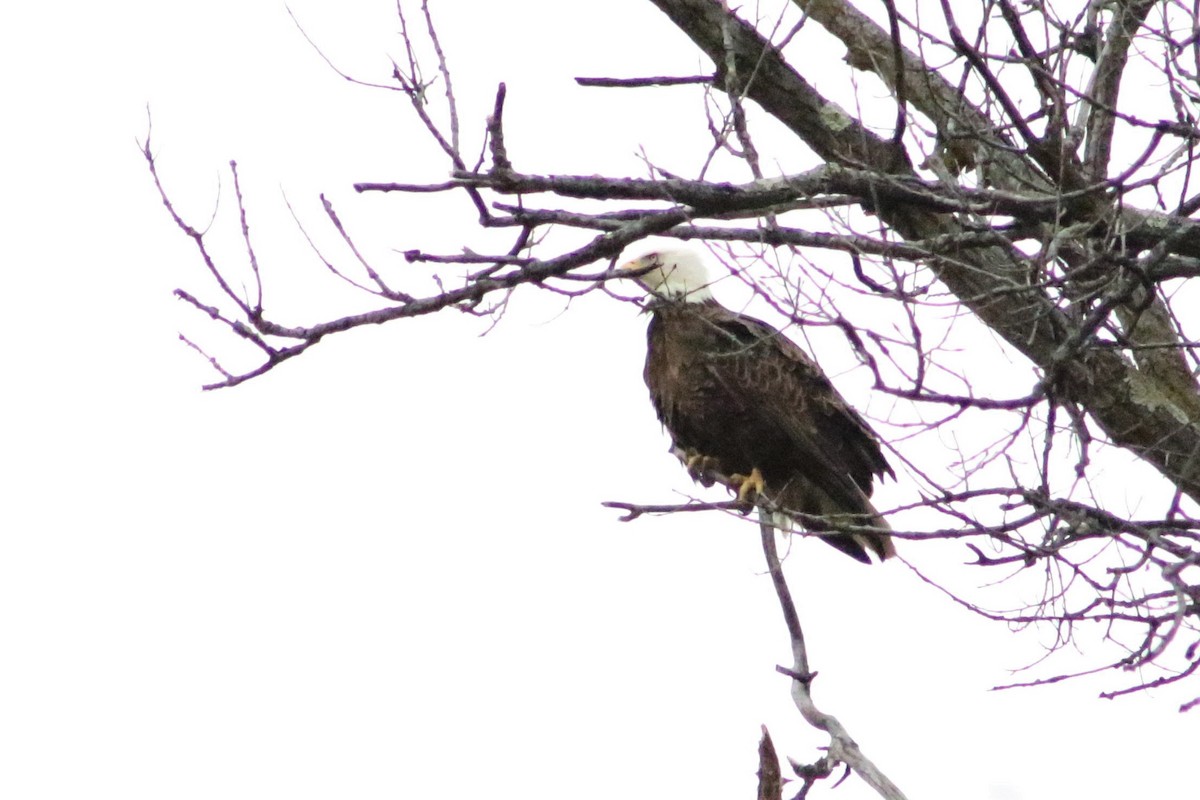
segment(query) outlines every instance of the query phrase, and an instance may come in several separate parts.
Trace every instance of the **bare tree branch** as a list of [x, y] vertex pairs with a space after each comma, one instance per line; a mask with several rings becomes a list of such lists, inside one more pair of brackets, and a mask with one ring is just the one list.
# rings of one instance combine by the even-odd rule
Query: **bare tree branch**
[[807, 650], [799, 617], [782, 569], [775, 542], [776, 530], [768, 521], [769, 515], [764, 514], [760, 523], [760, 534], [768, 569], [784, 618], [792, 648], [793, 662], [790, 668], [776, 668], [792, 679], [792, 698], [804, 719], [812, 726], [828, 734], [830, 738], [827, 758], [832, 764], [843, 763], [875, 790], [880, 796], [889, 800], [904, 800], [905, 795], [862, 751], [841, 722], [835, 717], [818, 709], [812, 697], [811, 686], [816, 675], [810, 670]]

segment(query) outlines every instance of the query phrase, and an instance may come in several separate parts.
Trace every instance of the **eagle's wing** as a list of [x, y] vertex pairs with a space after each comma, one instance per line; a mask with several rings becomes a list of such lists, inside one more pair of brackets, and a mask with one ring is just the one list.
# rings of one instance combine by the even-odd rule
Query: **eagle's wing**
[[881, 452], [877, 437], [860, 415], [842, 398], [821, 370], [796, 344], [767, 324], [748, 316], [726, 311], [712, 320], [742, 349], [732, 349], [727, 356], [710, 362], [719, 380], [732, 391], [746, 398], [756, 413], [764, 414], [789, 441], [805, 478], [823, 490], [846, 511], [861, 510], [871, 491], [874, 476], [895, 475]]

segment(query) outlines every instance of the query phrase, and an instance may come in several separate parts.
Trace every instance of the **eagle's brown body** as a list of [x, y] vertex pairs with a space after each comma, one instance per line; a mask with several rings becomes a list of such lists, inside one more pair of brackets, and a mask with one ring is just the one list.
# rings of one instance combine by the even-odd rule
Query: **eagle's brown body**
[[[648, 353], [644, 375], [659, 417], [680, 449], [709, 459], [723, 475], [761, 473], [767, 498], [783, 510], [822, 518], [802, 520], [804, 528], [821, 534], [825, 541], [861, 561], [869, 561], [867, 549], [884, 559], [894, 554], [886, 523], [869, 501], [874, 477], [893, 473], [868, 425], [840, 396], [817, 365], [799, 347], [764, 322], [730, 311], [706, 296], [703, 300], [657, 297], [649, 305]], [[835, 532], [843, 526], [875, 527], [881, 532]]]

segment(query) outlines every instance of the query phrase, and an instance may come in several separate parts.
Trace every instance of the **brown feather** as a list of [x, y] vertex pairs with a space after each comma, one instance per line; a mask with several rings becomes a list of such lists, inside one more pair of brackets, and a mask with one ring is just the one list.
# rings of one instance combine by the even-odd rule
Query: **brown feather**
[[713, 301], [685, 302], [660, 299], [652, 302], [645, 378], [659, 417], [679, 448], [694, 451], [716, 460], [721, 472], [747, 474], [757, 467], [764, 478], [767, 498], [784, 510], [822, 518], [804, 526], [855, 559], [869, 562], [868, 549], [883, 559], [895, 554], [887, 533], [836, 533], [842, 525], [889, 528], [869, 500], [875, 476], [895, 475], [879, 448], [877, 437], [860, 415], [839, 395], [822, 371], [795, 343], [761, 321], [731, 311]]

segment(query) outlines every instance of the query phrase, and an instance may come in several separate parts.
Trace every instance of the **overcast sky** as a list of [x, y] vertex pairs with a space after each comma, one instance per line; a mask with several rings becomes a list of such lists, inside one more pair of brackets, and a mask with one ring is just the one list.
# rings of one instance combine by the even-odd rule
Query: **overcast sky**
[[[622, 523], [601, 501], [671, 502], [696, 491], [667, 450], [641, 381], [645, 322], [634, 306], [597, 294], [573, 304], [520, 295], [495, 331], [466, 316], [411, 320], [337, 337], [270, 374], [236, 389], [201, 393], [212, 372], [176, 338], [179, 330], [231, 355], [234, 346], [170, 295], [175, 286], [212, 295], [194, 251], [162, 210], [137, 147], [152, 112], [154, 149], [168, 187], [192, 222], [230, 228], [229, 158], [237, 158], [268, 286], [267, 308], [302, 324], [345, 297], [310, 254], [284, 202], [315, 232], [322, 231], [318, 192], [325, 191], [378, 264], [406, 270], [392, 247], [448, 252], [481, 241], [461, 200], [355, 196], [353, 180], [442, 180], [447, 168], [414, 124], [400, 95], [355, 88], [331, 73], [277, 2], [117, 3], [26, 3], [5, 11], [0, 33], [4, 110], [2, 352], [6, 376], [0, 516], [0, 797], [286, 798], [508, 797], [753, 797], [759, 725], [768, 724], [782, 753], [811, 762], [825, 741], [798, 718], [774, 665], [791, 659], [753, 526], [718, 514]], [[896, 562], [867, 569], [814, 542], [797, 542], [786, 564], [808, 633], [818, 705], [841, 718], [869, 756], [914, 800], [1195, 797], [1196, 715], [1179, 717], [1171, 692], [1101, 702], [1095, 695], [1122, 676], [1019, 691], [988, 692], [1040, 653], [1037, 633], [1017, 634], [967, 615]], [[507, 81], [509, 154], [529, 170], [638, 175], [637, 147], [684, 167], [706, 142], [681, 140], [672, 119], [702, 120], [694, 91], [609, 92], [575, 87], [574, 75], [690, 74], [704, 67], [688, 44], [649, 3], [447, 2], [436, 4], [473, 148], [498, 80]], [[383, 81], [401, 50], [393, 4], [379, 0], [331, 4], [300, 0], [291, 7], [310, 34], [346, 71]], [[853, 778], [821, 795], [852, 800], [873, 796]], [[938, 566], [962, 554], [905, 555]], [[224, 237], [221, 257], [237, 263], [237, 239]]]

